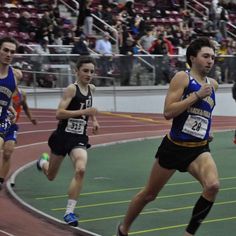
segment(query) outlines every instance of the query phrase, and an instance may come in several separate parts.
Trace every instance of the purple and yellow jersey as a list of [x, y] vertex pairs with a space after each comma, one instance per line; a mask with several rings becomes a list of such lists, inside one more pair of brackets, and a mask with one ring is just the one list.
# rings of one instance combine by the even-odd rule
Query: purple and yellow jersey
[[11, 102], [12, 95], [16, 88], [16, 84], [14, 76], [13, 69], [10, 67], [9, 66], [8, 74], [5, 78], [1, 78], [0, 81], [0, 121], [4, 120], [7, 118], [8, 114], [8, 112], [7, 112]]
[[[200, 142], [208, 139], [211, 125], [212, 114], [215, 104], [215, 93], [212, 87], [212, 92], [210, 96], [200, 100], [195, 103], [185, 111], [178, 116], [173, 119], [171, 130], [169, 135], [171, 140], [179, 142]], [[191, 93], [196, 92], [201, 88], [201, 84], [197, 83], [199, 82], [189, 75], [189, 82], [188, 86], [185, 90], [183, 96], [183, 100], [191, 94]], [[205, 82], [210, 83], [209, 79], [207, 77]]]

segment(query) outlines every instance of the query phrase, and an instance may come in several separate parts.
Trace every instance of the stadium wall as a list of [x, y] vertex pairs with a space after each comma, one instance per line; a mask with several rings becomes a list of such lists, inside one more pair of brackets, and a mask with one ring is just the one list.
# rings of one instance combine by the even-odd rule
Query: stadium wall
[[[162, 113], [163, 111], [164, 101], [168, 86], [131, 86], [129, 87], [97, 87], [96, 91], [94, 95], [94, 106], [98, 108], [101, 111], [132, 112], [149, 113]], [[29, 106], [33, 108], [49, 108], [56, 109], [61, 96], [63, 92], [62, 89], [25, 88], [24, 90], [27, 92], [27, 98]], [[216, 106], [213, 114], [217, 115], [236, 116], [236, 104], [232, 96], [231, 89], [232, 91], [232, 84], [223, 84], [225, 85], [220, 85], [217, 94]]]

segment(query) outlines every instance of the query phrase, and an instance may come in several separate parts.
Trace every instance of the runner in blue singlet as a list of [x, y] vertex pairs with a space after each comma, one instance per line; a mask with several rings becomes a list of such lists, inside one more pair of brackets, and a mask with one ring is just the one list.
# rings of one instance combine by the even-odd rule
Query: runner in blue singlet
[[161, 144], [157, 150], [156, 157], [149, 179], [146, 185], [132, 200], [125, 216], [124, 221], [120, 223], [117, 229], [117, 236], [127, 236], [133, 222], [140, 213], [146, 204], [155, 199], [164, 186], [177, 170], [183, 172], [188, 172], [202, 185], [202, 193], [194, 206], [191, 218], [188, 225], [183, 233], [184, 236], [194, 236], [201, 223], [208, 214], [214, 202], [219, 189], [219, 180], [216, 165], [211, 155], [209, 147], [209, 133], [211, 126], [212, 112], [215, 105], [215, 92], [218, 87], [217, 83], [214, 79], [207, 77], [214, 63], [215, 55], [215, 50], [212, 42], [207, 38], [198, 38], [189, 45], [186, 53], [187, 61], [190, 67], [190, 72], [183, 71], [177, 72], [170, 82], [169, 88], [166, 96], [164, 108], [164, 115], [166, 119], [173, 119], [171, 130], [163, 139]]

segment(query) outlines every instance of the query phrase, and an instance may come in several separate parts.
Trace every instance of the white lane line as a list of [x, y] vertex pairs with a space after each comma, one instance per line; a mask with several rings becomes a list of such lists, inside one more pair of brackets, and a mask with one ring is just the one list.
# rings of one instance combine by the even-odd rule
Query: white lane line
[[0, 233], [2, 233], [8, 236], [17, 236], [15, 235], [14, 235], [2, 230], [0, 230]]

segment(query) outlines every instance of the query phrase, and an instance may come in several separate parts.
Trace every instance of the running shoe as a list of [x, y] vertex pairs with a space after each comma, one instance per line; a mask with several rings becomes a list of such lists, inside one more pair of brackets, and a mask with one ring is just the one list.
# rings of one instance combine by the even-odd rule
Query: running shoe
[[128, 236], [128, 234], [124, 234], [120, 231], [120, 227], [121, 225], [120, 223], [117, 227], [117, 229], [116, 236]]
[[77, 227], [78, 225], [78, 220], [77, 216], [73, 213], [68, 213], [70, 214], [66, 214], [64, 217], [64, 221], [69, 225], [74, 226], [72, 227]]
[[43, 162], [48, 161], [49, 161], [49, 157], [48, 153], [44, 152], [46, 153], [42, 153], [36, 164], [38, 170], [41, 171], [42, 170], [42, 166]]

